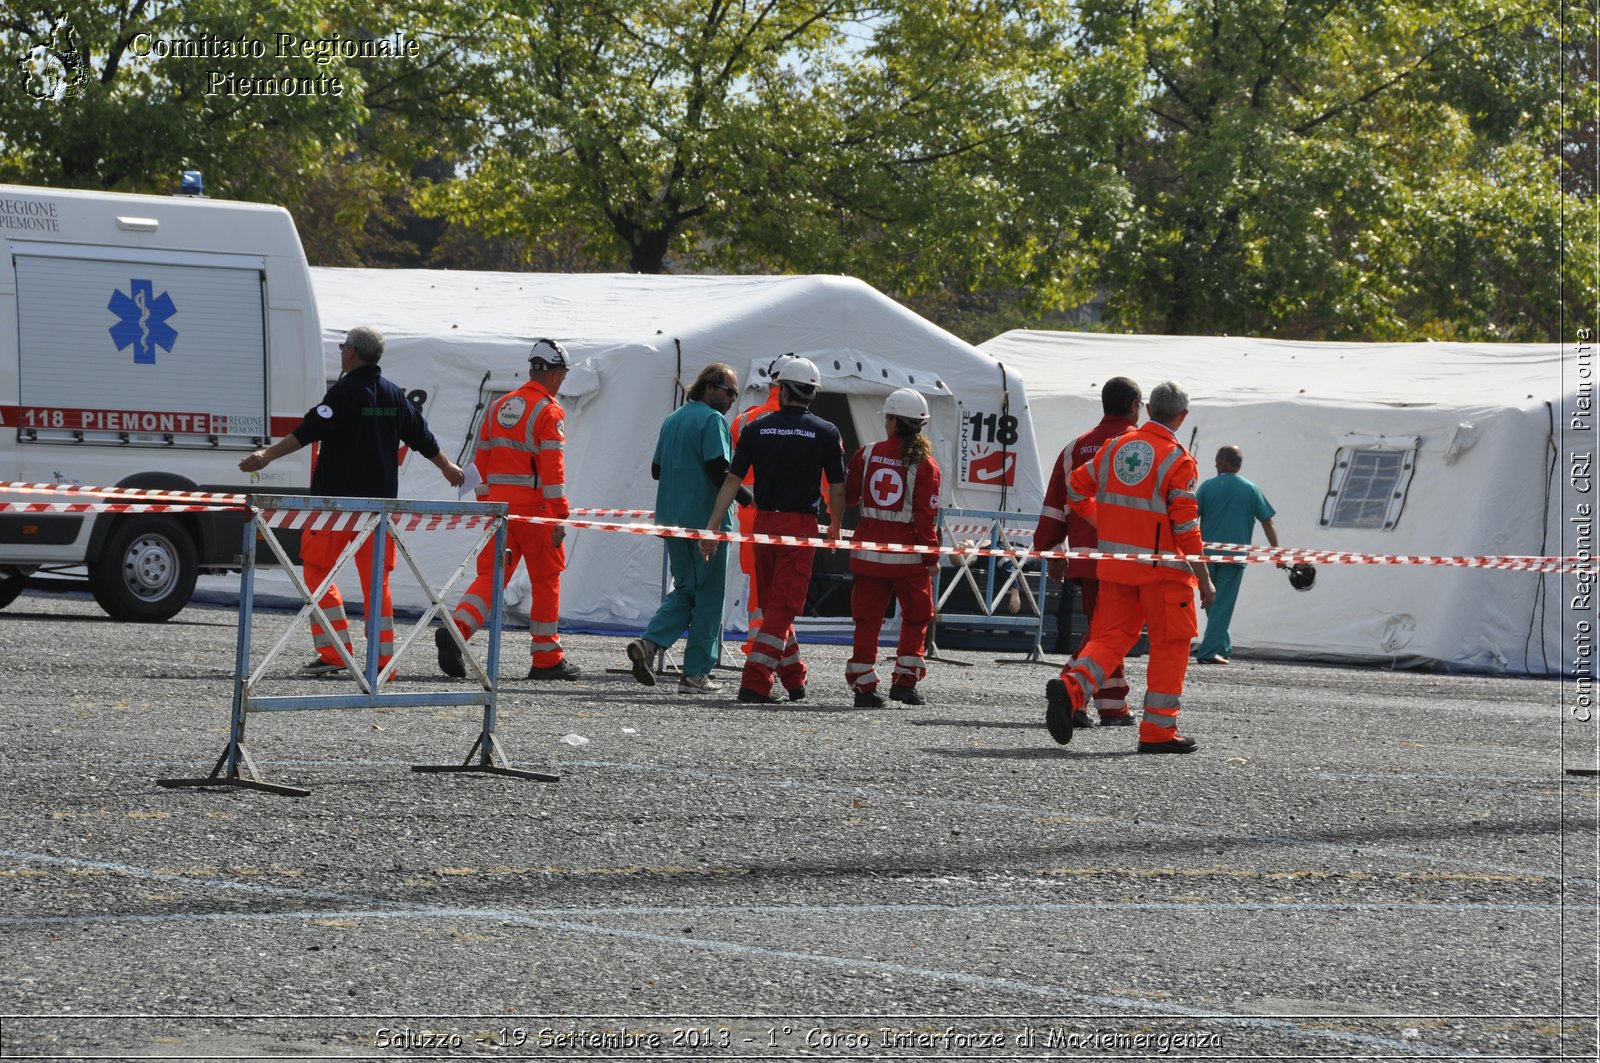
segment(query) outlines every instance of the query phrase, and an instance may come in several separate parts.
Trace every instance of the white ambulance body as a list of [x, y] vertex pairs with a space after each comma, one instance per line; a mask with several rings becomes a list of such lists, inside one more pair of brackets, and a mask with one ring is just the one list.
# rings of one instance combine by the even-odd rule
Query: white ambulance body
[[[241, 456], [290, 430], [324, 391], [320, 327], [303, 250], [290, 216], [283, 208], [192, 197], [162, 197], [0, 185], [0, 481], [210, 491], [304, 491], [309, 483], [309, 447], [252, 476], [236, 469]], [[242, 518], [236, 513], [130, 514], [23, 513], [0, 510], [0, 608], [16, 598], [30, 573], [86, 567], [95, 598], [114, 618], [149, 621], [165, 620], [187, 603], [199, 571], [238, 567]], [[6, 492], [0, 502], [86, 500]]]

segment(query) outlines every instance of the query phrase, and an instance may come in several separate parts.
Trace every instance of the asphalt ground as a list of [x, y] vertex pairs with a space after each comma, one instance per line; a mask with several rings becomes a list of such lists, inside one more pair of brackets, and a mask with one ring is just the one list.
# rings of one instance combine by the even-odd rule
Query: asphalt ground
[[[251, 715], [246, 742], [263, 777], [312, 791], [297, 798], [238, 788], [166, 789], [156, 779], [206, 776], [227, 744], [237, 618], [230, 608], [193, 606], [165, 625], [119, 625], [83, 595], [31, 592], [0, 614], [0, 1058], [32, 1058], [908, 1058], [1595, 1058], [1597, 1033], [1596, 782], [1563, 769], [1595, 765], [1596, 725], [1575, 720], [1562, 683], [1249, 661], [1192, 670], [1181, 727], [1202, 743], [1189, 757], [1138, 756], [1134, 729], [1093, 728], [1058, 747], [1041, 727], [1048, 668], [955, 651], [970, 667], [934, 662], [923, 707], [853, 710], [842, 679], [847, 647], [805, 646], [813, 675], [805, 701], [763, 708], [634, 682], [619, 637], [565, 636], [581, 682], [527, 682], [525, 632], [506, 633], [497, 736], [516, 765], [560, 775], [557, 783], [482, 774], [417, 774], [409, 766], [465, 761], [483, 725], [478, 707], [369, 708]], [[351, 681], [300, 679], [310, 636], [298, 634], [261, 693], [349, 694]], [[431, 637], [403, 659], [398, 693], [469, 689], [437, 676]], [[256, 662], [292, 617], [264, 611], [256, 616]], [[1144, 666], [1129, 663], [1137, 697]]]

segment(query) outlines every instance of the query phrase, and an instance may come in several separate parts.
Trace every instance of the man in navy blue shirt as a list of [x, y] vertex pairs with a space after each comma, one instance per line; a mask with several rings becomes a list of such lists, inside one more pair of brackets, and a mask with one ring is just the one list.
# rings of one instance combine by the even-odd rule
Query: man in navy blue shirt
[[[420, 411], [407, 399], [404, 389], [382, 377], [378, 364], [383, 352], [383, 336], [373, 328], [352, 328], [340, 348], [342, 376], [292, 432], [271, 446], [252, 452], [239, 462], [241, 471], [254, 472], [310, 443], [318, 444], [309, 493], [337, 497], [397, 498], [399, 447], [403, 443], [433, 463], [454, 487], [463, 483], [463, 471], [443, 454]], [[320, 603], [334, 630], [327, 631], [313, 618], [312, 631], [317, 658], [304, 667], [309, 674], [329, 674], [343, 669], [335, 647], [336, 640], [352, 651], [348, 622], [338, 585], [332, 582]], [[303, 531], [300, 548], [306, 584], [313, 592], [326, 578], [355, 531]], [[393, 656], [393, 622], [389, 575], [394, 566], [394, 552], [387, 550], [382, 581], [379, 633], [379, 667], [384, 668]], [[366, 609], [371, 609], [372, 541], [370, 537], [356, 553]]]
[[[825, 475], [828, 485], [829, 539], [839, 539], [844, 506], [845, 476], [842, 438], [836, 426], [808, 411], [821, 380], [816, 365], [800, 357], [784, 365], [777, 373], [780, 409], [751, 421], [741, 433], [731, 464], [705, 526], [716, 531], [748, 470], [755, 469], [756, 534], [810, 538], [817, 536], [821, 505], [820, 482]], [[813, 561], [812, 547], [757, 543], [755, 547], [755, 579], [763, 616], [744, 667], [738, 699], [744, 703], [773, 704], [774, 672], [793, 702], [804, 698], [807, 669], [800, 656], [792, 622], [804, 607]], [[721, 545], [714, 540], [701, 540], [701, 553], [709, 560]]]

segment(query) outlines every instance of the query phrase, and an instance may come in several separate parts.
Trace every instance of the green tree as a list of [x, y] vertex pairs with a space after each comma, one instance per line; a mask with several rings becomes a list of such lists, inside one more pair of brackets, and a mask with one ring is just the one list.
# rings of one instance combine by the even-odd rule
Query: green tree
[[810, 51], [828, 46], [858, 16], [855, 0], [789, 0], [759, 4], [709, 0], [509, 0], [492, 13], [497, 32], [483, 42], [483, 57], [496, 77], [488, 118], [494, 130], [461, 180], [438, 183], [421, 198], [429, 210], [531, 243], [574, 232], [588, 235], [590, 253], [638, 272], [660, 272], [670, 253], [690, 254], [709, 231], [708, 223], [748, 187], [741, 160], [759, 151], [805, 156], [789, 140], [811, 135], [793, 122], [794, 104], [804, 96], [808, 78], [800, 63]]
[[[0, 179], [25, 183], [147, 192], [172, 192], [181, 169], [200, 169], [212, 195], [279, 202], [294, 208], [335, 199], [339, 204], [325, 212], [326, 228], [307, 227], [308, 248], [361, 236], [373, 214], [405, 192], [413, 159], [458, 149], [473, 137], [481, 69], [463, 59], [465, 44], [481, 36], [472, 18], [444, 0], [351, 0], [333, 4], [288, 0], [270, 5], [238, 5], [219, 0], [107, 0], [103, 2], [13, 8], [0, 27], [0, 45], [8, 56], [26, 57], [42, 76], [18, 80], [0, 115]], [[378, 38], [395, 48], [416, 47], [401, 54], [359, 54], [359, 41]]]
[[[1126, 230], [1104, 258], [1099, 276], [1115, 324], [1168, 333], [1253, 332], [1363, 339], [1441, 336], [1482, 339], [1553, 338], [1559, 316], [1561, 160], [1549, 150], [1561, 129], [1558, 20], [1546, 4], [1451, 0], [1422, 4], [1369, 0], [1140, 0], [1085, 4], [1083, 20], [1093, 46], [1138, 57], [1150, 77], [1143, 127], [1120, 147], [1133, 207]], [[1593, 302], [1593, 287], [1569, 271], [1580, 298]]]
[[994, 0], [957, 5], [940, 0], [899, 0], [882, 11], [869, 45], [834, 69], [804, 118], [819, 135], [811, 143], [816, 158], [802, 167], [783, 157], [751, 159], [760, 178], [741, 199], [725, 245], [782, 268], [853, 273], [943, 318], [984, 303], [1015, 301], [1033, 313], [1076, 305], [1094, 296], [1093, 269], [1126, 208], [1124, 183], [1114, 163], [1113, 149], [1137, 123], [1135, 84], [1141, 72], [1118, 53], [1081, 50], [1067, 3]]

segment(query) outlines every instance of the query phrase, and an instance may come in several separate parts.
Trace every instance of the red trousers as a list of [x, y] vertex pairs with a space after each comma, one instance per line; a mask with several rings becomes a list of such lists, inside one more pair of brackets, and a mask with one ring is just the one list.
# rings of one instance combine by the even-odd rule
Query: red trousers
[[890, 577], [868, 574], [854, 569], [852, 576], [852, 614], [854, 621], [853, 653], [846, 667], [846, 682], [856, 691], [874, 691], [879, 683], [876, 667], [879, 639], [886, 609], [892, 596], [900, 601], [901, 625], [895, 666], [892, 672], [892, 685], [914, 687], [926, 673], [925, 649], [927, 631], [934, 612], [931, 578], [926, 567], [917, 564], [907, 566], [900, 574]]
[[[357, 532], [307, 530], [302, 533], [300, 545], [303, 573], [309, 591], [313, 593], [332, 570], [339, 555], [356, 536]], [[335, 581], [319, 603], [332, 626], [332, 632], [325, 630], [313, 614], [312, 635], [318, 657], [325, 663], [342, 665], [335, 648], [337, 642], [353, 652], [348, 620], [341, 593]], [[392, 660], [394, 647], [394, 625], [389, 579], [395, 565], [395, 550], [390, 542], [386, 555], [381, 588], [378, 639], [380, 669]], [[364, 612], [372, 608], [374, 597], [371, 585], [374, 542], [371, 536], [357, 549], [355, 557], [364, 599]]]
[[[762, 695], [771, 695], [775, 675], [788, 691], [805, 686], [807, 669], [800, 657], [793, 625], [794, 619], [803, 611], [809, 586], [814, 552], [812, 547], [759, 544], [755, 544], [755, 582], [762, 604], [762, 619], [742, 673], [741, 686]], [[819, 533], [815, 515], [762, 511], [756, 515], [754, 530], [758, 534], [814, 537]]]
[[1189, 647], [1198, 630], [1194, 588], [1187, 583], [1168, 579], [1135, 586], [1101, 579], [1097, 612], [1087, 645], [1064, 667], [1061, 678], [1065, 681], [1075, 709], [1083, 707], [1116, 668], [1120, 667], [1128, 650], [1137, 642], [1141, 629], [1148, 627], [1150, 646], [1147, 671], [1147, 687], [1139, 735], [1142, 742], [1164, 742], [1177, 736], [1177, 722], [1189, 658]]
[[[507, 559], [503, 573], [508, 583], [520, 562], [525, 559], [531, 585], [531, 600], [529, 604], [532, 665], [538, 668], [558, 665], [564, 657], [557, 629], [559, 617], [560, 577], [565, 567], [565, 548], [551, 544], [554, 526], [507, 521]], [[453, 617], [464, 638], [469, 638], [486, 623], [493, 596], [493, 558], [491, 544], [480, 551], [477, 560], [477, 576], [453, 611]]]
[[[1094, 703], [1097, 710], [1117, 710], [1126, 709], [1129, 690], [1124, 673], [1124, 665], [1120, 662], [1095, 692]], [[1082, 608], [1086, 622], [1086, 629], [1077, 651], [1077, 656], [1082, 656], [1094, 633], [1094, 616], [1099, 594], [1100, 581], [1095, 578], [1078, 578], [1071, 581], [1079, 587]]]
[[[741, 650], [747, 655], [751, 652], [763, 616], [755, 578], [755, 544], [741, 541], [738, 545], [739, 565], [741, 570], [748, 579], [747, 596], [747, 635]], [[754, 531], [756, 511], [753, 506], [736, 506], [736, 517], [739, 531], [744, 535]]]

